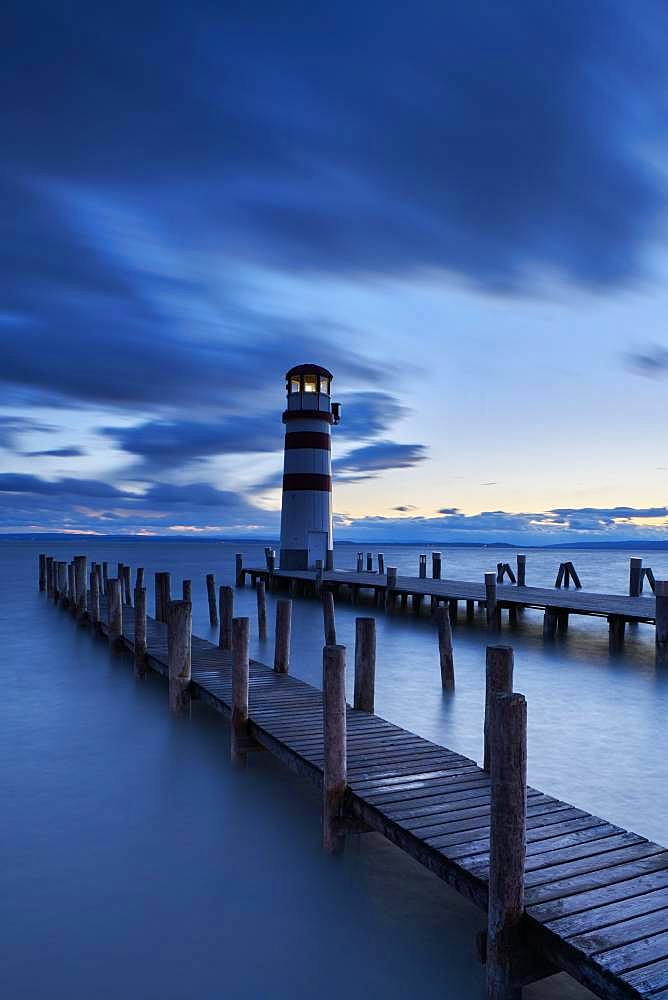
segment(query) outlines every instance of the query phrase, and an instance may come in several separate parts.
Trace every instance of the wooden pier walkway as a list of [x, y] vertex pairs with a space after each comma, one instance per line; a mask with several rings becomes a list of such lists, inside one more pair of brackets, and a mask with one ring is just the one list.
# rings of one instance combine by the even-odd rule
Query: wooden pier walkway
[[[524, 965], [515, 969], [516, 982], [529, 982], [563, 970], [603, 998], [668, 998], [668, 849], [533, 788], [527, 789], [525, 912], [521, 925]], [[490, 775], [475, 762], [374, 715], [347, 707], [347, 784], [344, 813], [348, 821], [380, 833], [484, 910], [487, 906], [490, 847]], [[290, 675], [278, 673], [259, 662], [250, 661], [248, 733], [255, 743], [276, 755], [288, 767], [322, 789], [324, 757], [323, 692]], [[232, 654], [192, 635], [190, 693], [230, 720], [232, 701]], [[169, 659], [167, 625], [147, 617], [147, 666], [167, 676]], [[122, 644], [133, 650], [134, 609], [126, 604], [122, 609]], [[443, 593], [480, 599], [475, 588], [463, 592], [442, 580]], [[107, 601], [100, 597], [100, 632], [109, 633]], [[433, 581], [421, 581], [430, 594]]]

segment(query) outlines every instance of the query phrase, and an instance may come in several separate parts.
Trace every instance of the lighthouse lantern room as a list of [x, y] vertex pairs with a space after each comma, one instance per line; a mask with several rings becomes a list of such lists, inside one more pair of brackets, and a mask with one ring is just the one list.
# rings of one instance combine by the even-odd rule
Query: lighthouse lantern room
[[320, 559], [324, 568], [332, 569], [333, 563], [332, 489], [331, 460], [331, 426], [340, 421], [340, 405], [331, 401], [332, 374], [326, 369], [317, 365], [303, 364], [292, 368], [286, 374], [287, 407], [283, 414], [283, 421], [286, 427], [281, 522], [280, 568], [286, 570], [314, 569]]

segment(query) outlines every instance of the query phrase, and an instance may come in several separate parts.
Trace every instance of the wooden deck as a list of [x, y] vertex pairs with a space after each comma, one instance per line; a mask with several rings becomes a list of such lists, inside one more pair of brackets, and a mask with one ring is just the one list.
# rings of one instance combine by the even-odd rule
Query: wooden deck
[[[571, 588], [544, 588], [520, 586], [503, 583], [496, 586], [497, 604], [505, 608], [533, 608], [604, 617], [618, 617], [627, 622], [640, 622], [654, 624], [656, 619], [656, 600], [653, 596], [629, 597], [624, 595], [599, 593]], [[398, 576], [396, 586], [391, 588], [395, 595], [429, 597], [439, 600], [474, 601], [486, 604], [485, 585], [480, 582]], [[341, 587], [385, 594], [388, 577], [375, 573], [333, 570], [322, 573], [322, 587], [336, 590]], [[293, 580], [310, 585], [316, 585], [315, 571], [288, 571], [276, 570], [273, 577], [288, 582]], [[270, 575], [265, 567], [243, 567], [243, 576], [265, 579]]]
[[[526, 982], [563, 969], [601, 997], [668, 999], [668, 849], [530, 787], [528, 793], [525, 940], [536, 962], [524, 974]], [[483, 909], [487, 906], [490, 792], [490, 778], [473, 760], [424, 739], [381, 718], [347, 708], [348, 789], [346, 814], [379, 832]], [[257, 661], [250, 662], [250, 735], [291, 769], [321, 788], [323, 763], [323, 711], [321, 691], [290, 675], [281, 675]], [[231, 656], [206, 640], [192, 636], [192, 694], [229, 719], [231, 698]], [[159, 674], [167, 674], [167, 626], [147, 619], [148, 663]], [[133, 610], [124, 606], [124, 645], [132, 650]], [[102, 600], [102, 619], [106, 621], [106, 606]]]

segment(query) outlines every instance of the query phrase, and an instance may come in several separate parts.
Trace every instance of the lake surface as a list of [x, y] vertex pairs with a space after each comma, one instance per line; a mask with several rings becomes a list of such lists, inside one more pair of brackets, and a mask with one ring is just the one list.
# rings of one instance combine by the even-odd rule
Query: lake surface
[[[474, 938], [484, 916], [376, 834], [353, 839], [343, 858], [331, 860], [321, 852], [318, 796], [265, 754], [255, 756], [241, 775], [229, 765], [228, 731], [215, 714], [195, 703], [191, 725], [170, 719], [163, 680], [135, 683], [127, 656], [115, 655], [37, 592], [37, 554], [44, 550], [64, 560], [76, 555], [145, 567], [152, 611], [153, 571], [171, 570], [175, 593], [183, 576], [194, 581], [193, 632], [210, 638], [204, 576], [215, 571], [218, 582], [233, 582], [235, 551], [261, 565], [263, 545], [193, 541], [103, 540], [1, 542], [0, 631], [4, 693], [0, 710], [0, 849], [3, 861], [0, 877], [0, 979], [8, 998], [162, 998], [366, 998], [374, 992], [396, 1000], [418, 992], [422, 1000], [483, 998], [485, 977], [475, 955]], [[548, 649], [543, 645], [541, 613], [527, 611], [519, 629], [501, 636], [515, 648], [515, 688], [528, 697], [529, 777], [533, 785], [651, 838], [668, 843], [666, 780], [668, 753], [668, 674], [655, 671], [652, 627], [629, 628], [624, 656], [609, 658], [606, 621], [573, 616], [567, 638]], [[476, 759], [481, 759], [486, 634], [482, 617], [455, 630], [456, 692], [448, 696], [441, 691], [435, 632], [430, 620], [337, 603], [337, 638], [352, 651], [356, 613], [377, 616], [376, 709], [379, 715]], [[571, 557], [586, 589], [625, 593], [628, 586], [628, 552], [528, 550], [527, 584], [553, 585], [558, 563]], [[295, 600], [291, 672], [314, 684], [321, 683], [322, 613], [316, 600]], [[443, 549], [444, 576], [478, 580], [499, 561], [515, 562], [512, 549]], [[252, 617], [252, 656], [271, 663], [274, 640], [258, 641], [254, 593], [248, 588], [235, 592], [236, 613]], [[524, 991], [529, 1000], [586, 997], [590, 994], [561, 975]], [[387, 565], [417, 574], [419, 546], [383, 547]], [[668, 553], [638, 552], [659, 578], [668, 578]], [[337, 545], [336, 566], [353, 567], [357, 545]], [[275, 599], [268, 594], [270, 624]]]

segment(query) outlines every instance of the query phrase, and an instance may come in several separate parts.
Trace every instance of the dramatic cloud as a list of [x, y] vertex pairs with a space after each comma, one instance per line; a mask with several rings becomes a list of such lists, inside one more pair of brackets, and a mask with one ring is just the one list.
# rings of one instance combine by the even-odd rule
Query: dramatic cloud
[[0, 448], [15, 450], [18, 446], [18, 441], [21, 435], [31, 432], [49, 433], [55, 430], [52, 426], [25, 416], [13, 415], [0, 415]]
[[336, 474], [343, 473], [347, 481], [370, 477], [380, 472], [392, 469], [413, 467], [427, 458], [425, 446], [417, 444], [399, 444], [391, 441], [381, 440], [355, 449], [333, 463], [333, 469]]
[[72, 457], [83, 457], [86, 453], [83, 449], [76, 447], [62, 447], [59, 448], [31, 451], [20, 453], [25, 457], [55, 457], [59, 458]]

